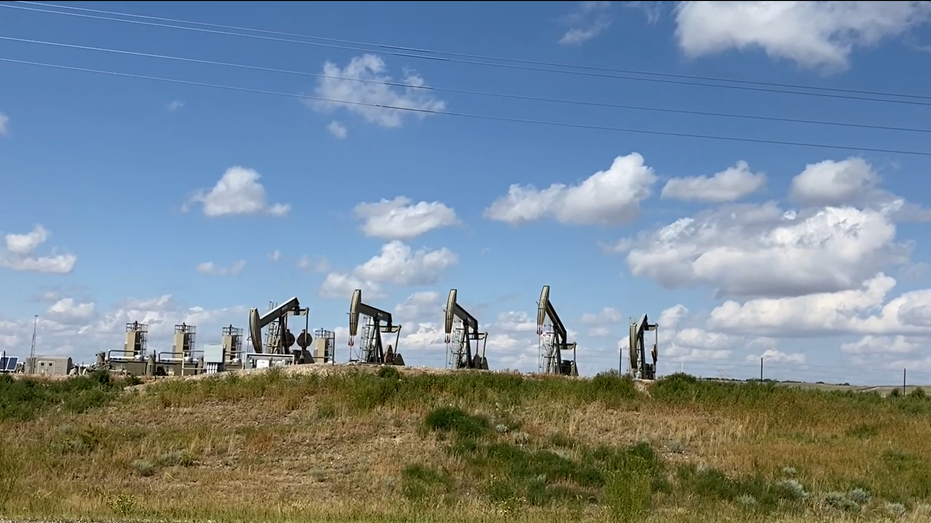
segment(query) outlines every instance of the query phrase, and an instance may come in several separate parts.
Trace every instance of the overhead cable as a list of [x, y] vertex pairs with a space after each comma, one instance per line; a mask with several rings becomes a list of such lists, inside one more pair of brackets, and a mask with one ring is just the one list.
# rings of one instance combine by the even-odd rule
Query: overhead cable
[[571, 128], [678, 137], [801, 147], [924, 156], [931, 156], [931, 152], [908, 150], [902, 150], [800, 142], [678, 132], [626, 128], [588, 124], [526, 119], [492, 115], [423, 109], [336, 99], [266, 90], [160, 77], [39, 62], [0, 57], [1, 62], [99, 74], [188, 85], [310, 100], [335, 104], [361, 106], [424, 114], [443, 115], [464, 118], [530, 124], [555, 127]]

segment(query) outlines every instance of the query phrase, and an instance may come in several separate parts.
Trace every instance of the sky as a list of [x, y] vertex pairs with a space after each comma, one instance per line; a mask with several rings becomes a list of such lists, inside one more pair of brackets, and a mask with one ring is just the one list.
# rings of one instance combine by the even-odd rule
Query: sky
[[363, 302], [391, 312], [402, 327], [398, 349], [410, 366], [446, 366], [443, 311], [450, 288], [486, 332], [490, 368], [534, 371], [538, 368], [537, 301], [544, 284], [577, 349], [581, 375], [616, 369], [627, 345], [629, 321], [644, 314], [658, 324], [658, 372], [734, 377], [768, 377], [794, 380], [882, 384], [931, 382], [931, 228], [931, 93], [931, 2], [73, 2], [1, 2], [0, 16], [0, 351], [27, 356], [37, 314], [37, 353], [91, 361], [96, 352], [121, 348], [126, 322], [149, 323], [149, 350], [168, 351], [174, 324], [197, 325], [199, 345], [219, 343], [223, 325], [247, 327], [248, 311], [295, 296], [310, 309], [310, 326], [337, 332], [337, 362], [349, 359], [347, 312], [353, 289], [363, 289]]

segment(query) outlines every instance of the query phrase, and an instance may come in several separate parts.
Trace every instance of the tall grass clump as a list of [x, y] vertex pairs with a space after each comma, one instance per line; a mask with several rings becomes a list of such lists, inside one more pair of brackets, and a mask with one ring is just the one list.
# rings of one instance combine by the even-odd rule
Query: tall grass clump
[[65, 380], [45, 382], [30, 378], [16, 379], [9, 375], [0, 375], [0, 421], [29, 421], [49, 412], [59, 409], [71, 413], [81, 413], [93, 408], [103, 406], [117, 397], [126, 381], [113, 379], [107, 371], [99, 371], [89, 375], [71, 377]]

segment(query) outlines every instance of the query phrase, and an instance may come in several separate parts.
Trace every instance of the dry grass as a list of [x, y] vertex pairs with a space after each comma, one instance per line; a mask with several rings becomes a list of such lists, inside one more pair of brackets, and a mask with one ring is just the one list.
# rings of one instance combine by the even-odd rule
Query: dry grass
[[[254, 521], [535, 521], [563, 519], [578, 521], [861, 521], [889, 519], [912, 522], [931, 521], [931, 400], [918, 393], [907, 396], [811, 391], [765, 385], [703, 382], [675, 376], [648, 388], [610, 375], [594, 379], [529, 378], [511, 374], [401, 370], [401, 376], [371, 368], [307, 367], [237, 376], [179, 379], [132, 386], [121, 395], [114, 384], [94, 378], [58, 394], [66, 382], [37, 385], [50, 388], [26, 410], [0, 415], [0, 513], [18, 517]], [[425, 419], [447, 406], [458, 408], [475, 433], [457, 435], [425, 427]], [[632, 469], [629, 447], [644, 441], [657, 453], [656, 470], [642, 473]], [[775, 485], [794, 477], [809, 495], [792, 501]], [[871, 500], [852, 505], [844, 496], [858, 487], [870, 492]], [[10, 382], [0, 388], [0, 403], [25, 394]], [[542, 469], [544, 477], [534, 494], [529, 486]], [[630, 508], [642, 501], [649, 507], [642, 515]]]

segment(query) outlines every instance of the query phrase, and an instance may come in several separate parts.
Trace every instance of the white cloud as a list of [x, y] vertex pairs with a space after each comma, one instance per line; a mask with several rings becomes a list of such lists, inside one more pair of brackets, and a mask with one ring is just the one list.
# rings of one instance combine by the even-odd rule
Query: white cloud
[[362, 288], [365, 295], [382, 296], [381, 285], [390, 283], [399, 286], [431, 285], [437, 283], [442, 272], [458, 263], [458, 256], [447, 248], [432, 250], [424, 248], [414, 251], [407, 245], [399, 241], [392, 241], [382, 246], [381, 253], [358, 266], [350, 273], [335, 272], [328, 274], [319, 293], [324, 297], [344, 297], [348, 299], [355, 288]]
[[416, 116], [421, 118], [444, 111], [447, 104], [434, 96], [427, 86], [423, 78], [413, 71], [404, 71], [404, 78], [399, 82], [395, 82], [385, 72], [387, 68], [383, 59], [374, 54], [366, 54], [353, 58], [343, 69], [327, 60], [323, 68], [324, 77], [320, 77], [315, 91], [316, 95], [327, 100], [306, 100], [305, 102], [311, 109], [322, 112], [331, 112], [341, 107], [362, 117], [368, 122], [388, 128], [402, 127], [404, 116]]
[[9, 130], [9, 118], [4, 114], [0, 112], [0, 136], [4, 136], [8, 134]]
[[393, 313], [394, 317], [403, 320], [422, 320], [434, 316], [439, 317], [442, 313], [443, 305], [439, 301], [439, 294], [434, 291], [423, 291], [414, 293], [409, 296], [401, 303], [395, 306]]
[[95, 312], [95, 304], [92, 302], [85, 302], [81, 303], [77, 302], [71, 297], [60, 299], [54, 303], [47, 309], [46, 314], [51, 318], [62, 323], [67, 323], [77, 321], [83, 321], [92, 317]]
[[185, 103], [180, 100], [174, 100], [166, 104], [166, 109], [170, 112], [174, 112], [183, 107], [184, 107]]
[[281, 251], [277, 249], [267, 256], [272, 262], [277, 262], [281, 259], [282, 255]]
[[908, 354], [916, 351], [918, 345], [914, 340], [901, 335], [892, 337], [886, 336], [882, 336], [866, 335], [856, 342], [841, 344], [841, 351], [848, 354], [868, 356], [883, 356], [891, 354]]
[[188, 205], [198, 202], [203, 205], [203, 214], [208, 217], [265, 213], [275, 216], [284, 216], [288, 214], [291, 208], [289, 204], [269, 204], [264, 186], [258, 181], [261, 177], [255, 170], [238, 166], [234, 166], [228, 169], [211, 190], [205, 194], [203, 190], [198, 190], [189, 200], [183, 210], [187, 210]]
[[362, 289], [365, 300], [376, 300], [384, 298], [386, 295], [383, 291], [381, 285], [376, 282], [364, 280], [353, 274], [338, 272], [331, 272], [326, 276], [319, 292], [320, 296], [326, 298], [337, 298], [349, 300], [352, 294], [355, 289]]
[[786, 353], [776, 349], [769, 349], [758, 355], [748, 355], [745, 360], [756, 362], [762, 359], [764, 362], [783, 363], [802, 365], [806, 363], [807, 359], [804, 353]]
[[376, 203], [361, 203], [356, 206], [353, 212], [356, 217], [365, 219], [362, 229], [366, 236], [375, 237], [388, 240], [398, 240], [407, 241], [435, 229], [451, 226], [459, 223], [454, 210], [438, 201], [430, 202], [423, 201], [410, 205], [411, 199], [399, 196], [391, 200], [384, 199]]
[[807, 165], [804, 171], [791, 181], [790, 198], [804, 205], [841, 205], [860, 202], [873, 191], [880, 180], [879, 176], [866, 161], [860, 158], [850, 158], [840, 162], [829, 160]]
[[338, 139], [344, 139], [348, 136], [348, 131], [346, 127], [341, 123], [337, 121], [333, 121], [328, 124], [327, 129], [332, 135]]
[[580, 1], [577, 6], [577, 10], [562, 18], [562, 23], [572, 26], [557, 42], [562, 45], [579, 45], [596, 37], [610, 27], [611, 18], [605, 11], [610, 10], [611, 1]]
[[678, 3], [675, 9], [677, 26], [676, 35], [679, 46], [687, 57], [694, 58], [716, 54], [732, 49], [743, 50], [754, 48], [762, 49], [769, 57], [790, 60], [805, 68], [820, 69], [825, 72], [836, 72], [849, 68], [849, 57], [855, 47], [871, 47], [888, 38], [901, 35], [911, 28], [927, 22], [931, 16], [931, 2], [707, 2], [687, 1]]
[[[683, 218], [652, 233], [643, 233], [635, 240], [626, 240], [618, 247], [628, 250], [627, 261], [633, 276], [653, 278], [667, 288], [677, 288], [700, 283], [714, 286], [720, 296], [792, 296], [857, 288], [863, 281], [891, 263], [908, 263], [910, 245], [895, 242], [896, 227], [884, 212], [846, 207], [832, 207], [800, 213], [782, 210], [774, 201], [763, 204], [730, 205], [714, 210], [704, 211], [692, 218]], [[760, 278], [760, 267], [766, 267], [766, 278]]]
[[622, 328], [627, 323], [622, 321], [622, 316], [616, 309], [609, 307], [605, 307], [597, 314], [587, 313], [583, 314], [580, 320], [582, 324], [588, 327], [588, 335], [595, 338], [603, 338], [611, 336], [613, 331], [619, 324]]
[[[161, 352], [170, 350], [174, 325], [184, 323], [198, 327], [197, 344], [219, 343], [222, 327], [230, 324], [244, 326], [247, 319], [248, 308], [240, 306], [210, 310], [199, 307], [187, 307], [173, 299], [170, 294], [146, 300], [125, 299], [108, 311], [98, 311], [94, 302], [80, 302], [70, 297], [61, 299], [52, 304], [45, 313], [39, 316], [37, 328], [37, 352], [42, 355], [67, 355], [79, 362], [92, 363], [96, 352], [121, 349], [124, 341], [126, 323], [136, 321], [149, 324], [149, 351]], [[0, 319], [0, 346], [22, 356], [28, 355], [33, 326], [32, 315], [27, 319]]]
[[226, 268], [220, 267], [211, 262], [205, 262], [198, 264], [195, 271], [200, 274], [219, 276], [220, 275], [228, 275], [235, 276], [239, 274], [244, 267], [246, 263], [244, 260], [239, 260], [234, 262], [231, 266]]
[[640, 202], [649, 197], [651, 188], [657, 179], [651, 167], [645, 166], [643, 157], [635, 152], [625, 156], [617, 156], [608, 170], [596, 172], [578, 185], [553, 184], [547, 189], [539, 190], [532, 186], [511, 185], [507, 195], [497, 199], [484, 211], [487, 218], [516, 225], [548, 217], [565, 224], [595, 224], [614, 225], [633, 221], [639, 214]]
[[297, 267], [302, 270], [309, 270], [316, 273], [325, 273], [330, 271], [330, 262], [325, 258], [320, 257], [318, 258], [311, 258], [305, 255], [297, 261]]
[[[658, 329], [655, 333], [651, 332], [645, 333], [644, 342], [648, 352], [652, 347], [654, 336], [658, 337], [658, 366], [664, 362], [702, 362], [726, 360], [730, 358], [735, 348], [748, 345], [744, 338], [711, 331], [696, 326], [697, 320], [684, 305], [678, 304], [661, 312], [658, 318], [654, 317], [649, 320], [658, 324]], [[625, 370], [629, 367], [629, 335], [625, 334], [617, 343], [622, 352]]]
[[767, 181], [764, 173], [752, 173], [746, 161], [738, 161], [735, 165], [710, 177], [706, 176], [699, 176], [680, 178], [673, 178], [666, 183], [661, 192], [661, 197], [689, 201], [695, 201], [713, 203], [733, 202], [762, 189]]
[[844, 334], [899, 335], [931, 335], [931, 289], [906, 292], [886, 302], [886, 298], [895, 286], [896, 280], [879, 272], [858, 289], [814, 294], [788, 298], [756, 299], [741, 303], [730, 300], [712, 310], [709, 321], [709, 327], [730, 332], [748, 333], [784, 337], [824, 336]]
[[15, 271], [34, 272], [60, 274], [70, 274], [73, 270], [77, 260], [75, 255], [67, 253], [59, 254], [53, 249], [51, 253], [45, 256], [36, 255], [35, 251], [51, 237], [51, 233], [41, 225], [36, 225], [31, 232], [24, 234], [17, 234], [9, 233], [5, 235], [5, 246], [0, 252], [0, 267], [5, 267]]
[[826, 160], [821, 162], [806, 165], [805, 170], [792, 179], [789, 195], [790, 199], [804, 206], [830, 206], [853, 205], [863, 208], [869, 208], [883, 211], [893, 217], [895, 221], [924, 221], [931, 220], [931, 211], [911, 203], [879, 187], [882, 178], [872, 165], [859, 157], [851, 157], [841, 161]]
[[659, 21], [664, 7], [664, 2], [658, 1], [632, 1], [624, 3], [625, 7], [641, 10], [646, 17], [648, 23], [652, 25]]

